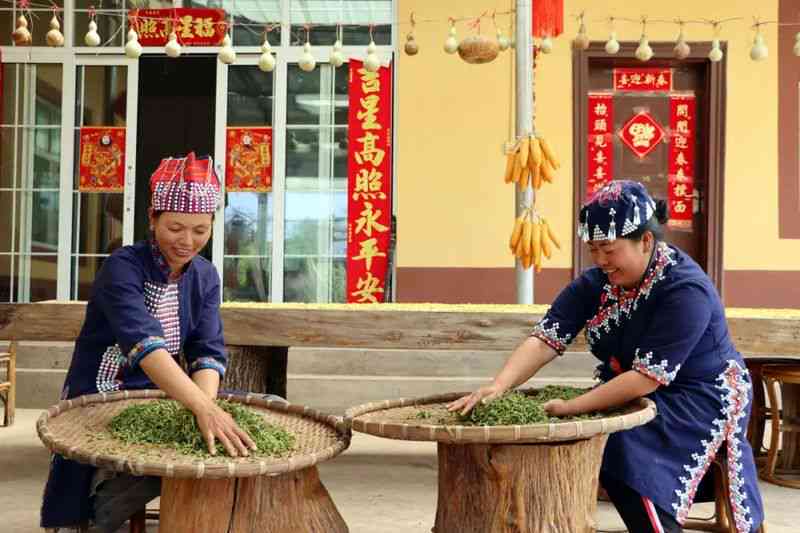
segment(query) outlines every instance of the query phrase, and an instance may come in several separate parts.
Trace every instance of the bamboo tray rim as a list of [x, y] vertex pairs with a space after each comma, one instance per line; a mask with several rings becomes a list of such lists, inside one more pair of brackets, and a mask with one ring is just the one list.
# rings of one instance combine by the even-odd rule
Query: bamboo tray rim
[[[490, 443], [511, 443], [526, 444], [574, 441], [633, 428], [650, 422], [657, 414], [656, 403], [647, 398], [640, 398], [629, 403], [627, 407], [631, 411], [621, 414], [595, 419], [523, 425], [484, 426], [451, 425], [416, 423], [384, 422], [359, 418], [364, 415], [390, 409], [454, 401], [470, 392], [456, 392], [416, 398], [404, 398], [372, 402], [349, 408], [345, 414], [345, 420], [354, 431], [397, 440], [428, 441], [463, 444]], [[527, 387], [518, 391], [528, 394], [537, 390]]]
[[351, 430], [341, 417], [325, 414], [302, 405], [274, 400], [267, 400], [257, 394], [241, 394], [220, 393], [218, 399], [254, 406], [299, 418], [309, 419], [317, 424], [331, 427], [335, 432], [335, 442], [313, 453], [272, 459], [258, 457], [232, 458], [218, 455], [212, 460], [197, 458], [190, 463], [190, 456], [186, 456], [187, 462], [171, 463], [137, 459], [119, 454], [93, 453], [64, 441], [52, 432], [48, 424], [50, 420], [68, 411], [98, 404], [127, 400], [154, 399], [169, 399], [164, 392], [154, 389], [144, 389], [86, 395], [62, 401], [43, 412], [37, 421], [37, 432], [44, 445], [53, 452], [75, 461], [120, 472], [126, 472], [137, 476], [150, 475], [171, 478], [202, 478], [215, 479], [249, 477], [264, 475], [279, 475], [307, 468], [337, 456], [350, 446]]

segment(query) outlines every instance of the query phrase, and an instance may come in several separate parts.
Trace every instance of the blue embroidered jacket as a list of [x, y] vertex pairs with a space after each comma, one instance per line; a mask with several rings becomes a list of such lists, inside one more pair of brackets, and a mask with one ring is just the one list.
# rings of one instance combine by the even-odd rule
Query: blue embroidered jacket
[[[120, 248], [107, 258], [96, 277], [87, 307], [85, 320], [77, 341], [63, 390], [62, 399], [113, 390], [157, 388], [140, 367], [141, 360], [158, 348], [168, 348], [168, 340], [161, 323], [156, 317], [159, 296], [167, 293], [169, 269], [155, 243], [144, 241]], [[220, 282], [218, 273], [212, 264], [201, 256], [191, 261], [178, 281], [179, 346], [187, 360], [189, 373], [208, 368], [216, 370], [223, 376], [227, 363], [220, 312]], [[95, 469], [54, 455], [44, 495], [40, 526], [47, 528], [75, 526], [91, 518], [90, 486]]]

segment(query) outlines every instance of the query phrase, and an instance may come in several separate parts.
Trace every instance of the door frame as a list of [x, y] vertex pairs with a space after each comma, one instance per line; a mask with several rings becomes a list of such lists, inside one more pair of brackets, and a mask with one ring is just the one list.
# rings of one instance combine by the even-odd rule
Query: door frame
[[[706, 239], [704, 245], [706, 257], [706, 271], [722, 298], [724, 285], [723, 248], [723, 233], [725, 157], [727, 42], [722, 42], [720, 46], [724, 55], [720, 62], [711, 62], [707, 57], [713, 44], [709, 41], [701, 42], [691, 42], [691, 54], [681, 62], [696, 65], [702, 65], [705, 69], [709, 108], [704, 111], [709, 130], [705, 153], [698, 153], [697, 157], [706, 158], [708, 171], [707, 196], [700, 196], [701, 207], [707, 211]], [[638, 42], [622, 42], [619, 53], [610, 57], [605, 51], [605, 43], [596, 41], [591, 43], [587, 50], [573, 50], [573, 186], [573, 219], [577, 216], [586, 194], [586, 182], [584, 178], [588, 171], [588, 165], [585, 141], [588, 135], [587, 98], [589, 86], [589, 66], [592, 61], [615, 59], [634, 60]], [[655, 58], [641, 65], [649, 67], [668, 67], [674, 62], [673, 53], [674, 42], [650, 42]], [[573, 236], [573, 260], [572, 275], [575, 279], [588, 265], [582, 264], [581, 253], [582, 242]], [[573, 222], [573, 229], [577, 229], [577, 222]]]

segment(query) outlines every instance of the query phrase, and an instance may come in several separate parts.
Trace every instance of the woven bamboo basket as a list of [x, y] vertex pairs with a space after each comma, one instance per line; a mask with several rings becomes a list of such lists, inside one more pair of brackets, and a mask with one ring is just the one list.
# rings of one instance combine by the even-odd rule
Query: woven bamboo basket
[[43, 413], [37, 422], [37, 432], [43, 443], [52, 451], [77, 462], [136, 475], [151, 475], [169, 478], [220, 479], [282, 474], [303, 469], [332, 458], [346, 449], [350, 441], [350, 430], [341, 418], [320, 413], [303, 406], [268, 400], [256, 395], [240, 395], [220, 394], [220, 399], [246, 404], [259, 413], [267, 422], [284, 428], [296, 437], [295, 449], [284, 456], [271, 458], [254, 456], [237, 458], [221, 455], [207, 458], [185, 455], [167, 447], [147, 445], [129, 445], [114, 439], [106, 429], [108, 422], [128, 405], [166, 398], [163, 392], [156, 390], [140, 390], [88, 395], [60, 402]]
[[[426, 406], [442, 406], [469, 393], [460, 392], [410, 399], [399, 399], [368, 403], [346, 410], [345, 418], [353, 430], [392, 439], [419, 441], [433, 441], [455, 444], [515, 444], [574, 441], [628, 429], [645, 424], [656, 416], [656, 404], [648, 399], [642, 398], [630, 403], [620, 412], [608, 416], [592, 419], [525, 425], [503, 426], [478, 426], [431, 424], [421, 420], [417, 422], [398, 422], [407, 414]], [[528, 394], [535, 393], [533, 389], [520, 391]]]

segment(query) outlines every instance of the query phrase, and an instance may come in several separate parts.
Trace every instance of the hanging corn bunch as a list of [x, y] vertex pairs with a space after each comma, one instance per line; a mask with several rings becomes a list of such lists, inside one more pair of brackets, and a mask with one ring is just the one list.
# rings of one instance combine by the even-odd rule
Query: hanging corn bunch
[[525, 190], [528, 186], [532, 186], [536, 190], [540, 189], [543, 182], [553, 183], [556, 178], [556, 171], [560, 168], [560, 164], [553, 150], [545, 138], [531, 135], [522, 138], [507, 155], [506, 166], [504, 177], [504, 183], [517, 183], [521, 190]]
[[533, 209], [529, 208], [524, 210], [520, 216], [516, 218], [509, 242], [509, 248], [514, 256], [520, 259], [523, 269], [529, 269], [532, 265], [537, 273], [541, 270], [543, 258], [551, 259], [553, 248], [562, 249], [559, 240], [547, 222], [545, 218], [536, 213]]

